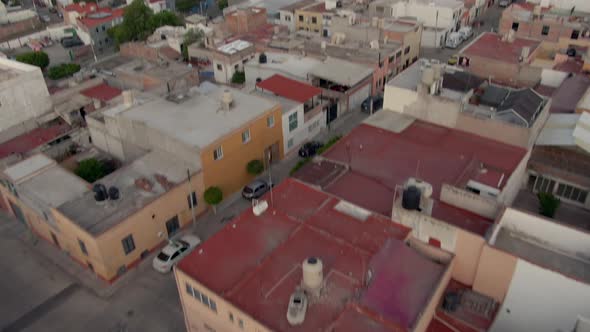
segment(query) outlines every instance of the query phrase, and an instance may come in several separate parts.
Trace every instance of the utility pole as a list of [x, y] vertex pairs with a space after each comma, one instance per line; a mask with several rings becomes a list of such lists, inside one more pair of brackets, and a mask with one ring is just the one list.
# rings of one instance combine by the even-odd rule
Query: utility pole
[[267, 153], [268, 159], [268, 172], [270, 191], [271, 203], [271, 207], [274, 207], [274, 203], [273, 188], [274, 185], [272, 181], [271, 164], [271, 151], [268, 151], [268, 155]]
[[437, 37], [438, 37], [437, 33], [438, 27], [438, 19], [439, 13], [438, 8], [436, 12], [435, 25], [435, 36], [434, 40], [435, 44], [435, 47], [437, 47], [438, 41]]

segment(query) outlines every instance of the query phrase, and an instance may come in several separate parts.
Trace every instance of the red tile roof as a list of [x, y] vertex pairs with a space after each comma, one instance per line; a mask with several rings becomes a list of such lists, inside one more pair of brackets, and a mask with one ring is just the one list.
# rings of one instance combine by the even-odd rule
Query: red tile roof
[[[88, 14], [84, 17], [78, 19], [79, 22], [84, 26], [88, 28], [92, 28], [101, 24], [109, 22], [124, 15], [124, 8], [115, 9], [105, 8], [101, 8], [96, 11]], [[99, 13], [110, 14], [103, 17], [94, 17], [94, 15]]]
[[68, 132], [72, 128], [67, 124], [65, 123], [45, 128], [37, 128], [27, 133], [14, 138], [1, 144], [0, 145], [0, 158], [4, 158], [12, 154], [26, 153], [38, 147], [51, 141]]
[[[178, 264], [178, 269], [228, 301], [270, 329], [278, 331], [321, 331], [336, 327], [338, 331], [403, 331], [415, 321], [441, 278], [439, 268], [432, 266], [437, 264], [406, 246], [402, 241], [408, 236], [410, 229], [378, 215], [369, 215], [364, 221], [335, 210], [340, 200], [292, 179], [287, 179], [273, 190], [273, 205], [268, 194], [264, 197], [272, 206], [258, 218], [248, 209], [201, 245], [200, 250], [193, 252]], [[301, 263], [309, 256], [319, 257], [323, 261], [326, 284], [320, 300], [309, 305], [303, 325], [289, 326], [285, 316], [290, 295], [300, 283], [302, 278]], [[373, 273], [371, 286], [367, 287], [367, 272], [370, 266]], [[399, 314], [392, 314], [392, 308], [402, 308]]]
[[111, 100], [118, 96], [122, 93], [122, 90], [110, 86], [104, 83], [81, 91], [81, 94], [85, 96], [93, 99], [97, 99], [101, 101], [106, 102]]
[[462, 53], [469, 56], [477, 56], [494, 60], [513, 64], [517, 64], [521, 55], [523, 47], [529, 47], [531, 55], [539, 46], [542, 41], [517, 37], [513, 42], [502, 41], [502, 35], [488, 32], [487, 33], [483, 33], [471, 44], [464, 49]]
[[319, 95], [322, 91], [321, 89], [305, 83], [285, 77], [278, 74], [276, 74], [256, 84], [256, 86], [264, 90], [267, 90], [279, 96], [302, 103], [303, 103], [309, 100], [313, 97]]
[[[323, 156], [338, 163], [350, 164], [350, 170], [342, 169], [334, 175], [333, 163], [325, 161], [320, 165], [311, 162], [294, 175], [302, 180], [322, 187], [326, 191], [362, 207], [389, 217], [392, 211], [395, 186], [403, 186], [409, 177], [419, 177], [433, 186], [433, 199], [435, 200], [432, 212], [434, 217], [474, 233], [484, 235], [491, 224], [491, 220], [438, 201], [442, 184], [460, 185], [467, 175], [468, 179], [478, 180], [480, 175], [470, 172], [472, 165], [482, 165], [495, 174], [504, 172], [504, 180], [498, 189], [502, 189], [508, 179], [527, 152], [523, 149], [464, 132], [438, 126], [420, 121], [416, 121], [400, 133], [396, 133], [364, 124], [359, 126], [330, 149]], [[490, 179], [482, 177], [482, 181], [489, 183], [497, 178], [493, 175]], [[326, 181], [325, 177], [330, 177], [331, 181]]]

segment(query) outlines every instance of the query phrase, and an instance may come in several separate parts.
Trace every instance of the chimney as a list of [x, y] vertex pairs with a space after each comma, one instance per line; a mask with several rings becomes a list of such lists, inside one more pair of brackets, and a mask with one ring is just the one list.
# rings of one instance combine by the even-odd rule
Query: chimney
[[133, 90], [126, 90], [122, 92], [124, 104], [125, 106], [129, 107], [133, 106], [135, 102]]
[[230, 91], [228, 90], [224, 90], [222, 97], [222, 105], [224, 110], [229, 111], [231, 108], [233, 104], [233, 97]]

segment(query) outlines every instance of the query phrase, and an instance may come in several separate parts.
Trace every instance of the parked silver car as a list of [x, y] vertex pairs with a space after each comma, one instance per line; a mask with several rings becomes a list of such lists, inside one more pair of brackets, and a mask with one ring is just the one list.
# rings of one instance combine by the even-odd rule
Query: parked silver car
[[244, 198], [249, 200], [258, 198], [265, 194], [271, 187], [266, 181], [262, 180], [254, 180], [254, 181], [250, 183], [243, 188], [242, 195]]

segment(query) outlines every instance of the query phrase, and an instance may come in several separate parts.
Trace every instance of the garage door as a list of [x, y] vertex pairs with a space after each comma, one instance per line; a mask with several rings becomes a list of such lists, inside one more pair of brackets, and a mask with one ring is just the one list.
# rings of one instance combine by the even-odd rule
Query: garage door
[[368, 96], [369, 98], [370, 90], [370, 84], [367, 84], [367, 85], [360, 89], [349, 97], [349, 110], [356, 110], [360, 109], [362, 103]]

